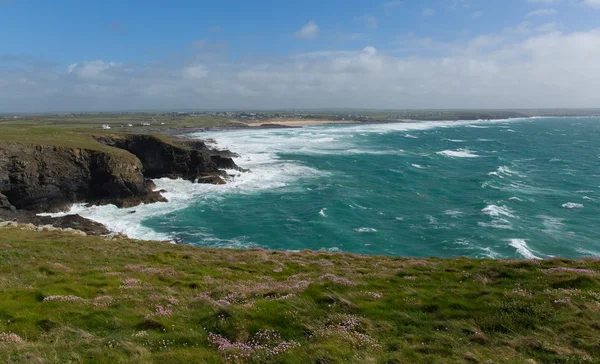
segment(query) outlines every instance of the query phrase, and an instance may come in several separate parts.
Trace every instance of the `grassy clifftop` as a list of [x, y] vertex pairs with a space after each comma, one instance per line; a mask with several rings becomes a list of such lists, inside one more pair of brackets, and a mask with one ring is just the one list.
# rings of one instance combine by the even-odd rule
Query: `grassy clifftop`
[[432, 362], [593, 362], [600, 357], [600, 260], [501, 261], [461, 259], [412, 259], [309, 252], [290, 253], [256, 250], [242, 251], [206, 249], [152, 242], [77, 236], [61, 232], [36, 232], [0, 228], [0, 362], [94, 362], [98, 363], [137, 362], [280, 362], [299, 363], [376, 362], [399, 363]]

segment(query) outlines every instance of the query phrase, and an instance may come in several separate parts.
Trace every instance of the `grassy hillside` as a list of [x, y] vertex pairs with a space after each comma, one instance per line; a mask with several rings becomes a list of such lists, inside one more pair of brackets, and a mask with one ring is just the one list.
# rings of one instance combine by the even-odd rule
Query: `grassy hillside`
[[0, 362], [62, 363], [67, 362], [121, 363], [137, 362], [188, 363], [251, 362], [320, 363], [354, 362], [358, 363], [553, 362], [594, 362], [600, 358], [600, 275], [600, 260], [501, 261], [461, 259], [411, 259], [314, 252], [287, 253], [258, 250], [241, 251], [206, 249], [160, 243], [75, 236], [62, 232], [36, 232], [0, 228]]
[[[10, 142], [28, 143], [39, 145], [46, 145], [69, 148], [78, 148], [108, 152], [119, 153], [124, 151], [106, 146], [96, 141], [89, 133], [50, 127], [39, 126], [35, 127], [17, 126], [12, 126], [0, 125], [0, 143], [5, 141]], [[95, 133], [102, 133], [100, 130]]]

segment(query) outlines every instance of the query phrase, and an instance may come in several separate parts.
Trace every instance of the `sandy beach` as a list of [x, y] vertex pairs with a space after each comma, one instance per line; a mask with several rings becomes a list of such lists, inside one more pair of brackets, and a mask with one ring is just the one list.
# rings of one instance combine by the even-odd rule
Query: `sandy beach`
[[312, 125], [335, 124], [354, 124], [359, 123], [358, 121], [348, 120], [324, 120], [302, 119], [272, 119], [264, 121], [247, 123], [246, 124], [251, 127], [259, 127], [265, 125], [278, 125], [294, 127], [308, 126]]

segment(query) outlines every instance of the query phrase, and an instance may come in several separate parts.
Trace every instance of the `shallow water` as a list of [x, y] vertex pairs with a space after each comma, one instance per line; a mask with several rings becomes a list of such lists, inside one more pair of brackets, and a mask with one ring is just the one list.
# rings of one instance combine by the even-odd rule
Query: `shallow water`
[[373, 254], [453, 257], [457, 256], [530, 258], [600, 256], [600, 118], [538, 118], [484, 122], [453, 122], [315, 126], [298, 129], [263, 129], [200, 133], [189, 137], [215, 139], [219, 148], [227, 148], [240, 154], [237, 165], [252, 169], [252, 173], [239, 173], [225, 186], [191, 184], [185, 181], [157, 180], [157, 187], [167, 189], [168, 204], [154, 204], [119, 210], [112, 206], [88, 208], [77, 206], [73, 210], [136, 238], [163, 239], [180, 239], [185, 243], [201, 246], [232, 247], [260, 247], [285, 250], [318, 249]]

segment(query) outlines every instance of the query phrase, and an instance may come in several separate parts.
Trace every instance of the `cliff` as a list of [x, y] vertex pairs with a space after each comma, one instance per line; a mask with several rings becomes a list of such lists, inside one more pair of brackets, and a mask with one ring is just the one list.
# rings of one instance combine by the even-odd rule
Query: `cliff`
[[16, 209], [37, 212], [67, 210], [73, 203], [84, 202], [95, 204], [115, 204], [121, 207], [166, 200], [157, 192], [153, 191], [154, 185], [150, 178], [170, 177], [209, 183], [224, 183], [225, 172], [218, 168], [237, 168], [229, 153], [210, 150], [203, 142], [189, 142], [171, 138], [146, 135], [125, 135], [112, 134], [92, 135], [71, 133], [74, 142], [69, 142], [67, 137], [52, 139], [47, 138], [37, 142], [23, 138], [0, 138], [0, 206], [5, 212]]
[[226, 183], [219, 176], [225, 176], [225, 172], [219, 169], [240, 169], [231, 158], [233, 154], [227, 151], [219, 151], [208, 148], [203, 141], [189, 141], [162, 136], [148, 135], [131, 135], [121, 134], [119, 135], [98, 135], [93, 137], [99, 142], [105, 145], [126, 150], [138, 157], [143, 166], [145, 176], [149, 178], [167, 177], [172, 178], [180, 178], [192, 181], [208, 181], [219, 184]]

